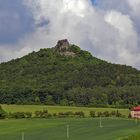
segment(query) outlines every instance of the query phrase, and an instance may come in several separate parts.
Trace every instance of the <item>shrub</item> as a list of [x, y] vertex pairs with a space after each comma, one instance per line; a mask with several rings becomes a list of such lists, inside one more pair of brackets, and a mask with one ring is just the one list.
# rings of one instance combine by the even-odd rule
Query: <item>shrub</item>
[[102, 115], [102, 112], [98, 112], [97, 115], [99, 117], [103, 116]]
[[116, 117], [122, 117], [122, 115], [117, 109], [116, 113]]
[[48, 110], [45, 110], [41, 111], [41, 115], [40, 113], [41, 116], [39, 117], [44, 118], [48, 118]]
[[55, 113], [53, 113], [53, 117], [56, 117], [58, 115]]
[[36, 118], [40, 118], [41, 111], [35, 111], [35, 113], [34, 113]]
[[25, 115], [26, 118], [32, 118], [32, 113], [30, 112], [26, 112]]
[[0, 107], [0, 119], [5, 119], [7, 117], [7, 113], [5, 112], [1, 106]]
[[9, 113], [9, 118], [21, 119], [25, 118], [25, 113], [23, 112], [16, 112], [14, 113]]
[[63, 112], [59, 112], [58, 115], [59, 118], [63, 118], [66, 117], [65, 113]]
[[116, 116], [116, 112], [115, 111], [111, 111], [110, 115], [111, 113], [111, 116]]
[[58, 117], [62, 117], [60, 118], [65, 117], [72, 117], [76, 114], [71, 111], [67, 111], [69, 112], [60, 112], [58, 113]]
[[65, 115], [69, 116], [73, 116], [75, 114], [71, 111], [67, 111], [69, 112], [65, 112]]
[[48, 118], [52, 118], [52, 114], [48, 113], [47, 119]]
[[[41, 111], [36, 111], [35, 113], [35, 117], [38, 118], [46, 118], [50, 117], [49, 112], [48, 114], [48, 110], [45, 110]], [[48, 115], [49, 115], [49, 116], [48, 117]], [[51, 114], [51, 116], [52, 116], [52, 115]]]
[[85, 117], [85, 116], [84, 112], [81, 111], [73, 113], [76, 115], [74, 116], [81, 117]]
[[110, 113], [108, 111], [104, 111], [106, 112], [103, 112], [103, 116], [106, 117], [110, 117]]
[[129, 112], [128, 118], [131, 118], [131, 114]]
[[94, 111], [90, 111], [90, 116], [94, 118], [95, 116], [96, 118], [96, 112]]

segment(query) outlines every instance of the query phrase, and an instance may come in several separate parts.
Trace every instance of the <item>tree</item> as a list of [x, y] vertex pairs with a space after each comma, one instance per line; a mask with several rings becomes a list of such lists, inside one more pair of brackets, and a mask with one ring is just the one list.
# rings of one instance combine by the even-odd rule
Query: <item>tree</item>
[[66, 99], [64, 99], [60, 101], [60, 105], [65, 106], [69, 105], [68, 104], [68, 100]]
[[49, 105], [54, 105], [53, 97], [50, 95], [48, 97], [47, 95], [46, 104]]

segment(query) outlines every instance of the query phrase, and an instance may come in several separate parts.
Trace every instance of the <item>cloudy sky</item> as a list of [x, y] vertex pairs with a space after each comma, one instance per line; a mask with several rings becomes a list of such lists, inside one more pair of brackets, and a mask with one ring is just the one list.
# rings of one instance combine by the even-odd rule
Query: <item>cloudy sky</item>
[[139, 69], [140, 69], [140, 5], [140, 0], [14, 0], [12, 3], [11, 0], [0, 0], [0, 62], [4, 62], [14, 58], [20, 57], [28, 53], [33, 51], [37, 51], [41, 48], [46, 48], [55, 46], [57, 40], [63, 39], [65, 38], [69, 39], [70, 43], [78, 45], [83, 49], [90, 51], [94, 56], [101, 58], [113, 63], [118, 63], [130, 65]]

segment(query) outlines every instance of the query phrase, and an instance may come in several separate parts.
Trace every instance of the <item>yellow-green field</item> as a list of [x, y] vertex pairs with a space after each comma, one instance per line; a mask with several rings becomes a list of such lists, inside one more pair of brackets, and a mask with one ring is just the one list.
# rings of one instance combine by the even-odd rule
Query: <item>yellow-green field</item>
[[92, 111], [100, 112], [109, 111], [109, 112], [119, 110], [120, 113], [126, 116], [128, 116], [129, 112], [130, 112], [129, 109], [122, 109], [106, 108], [96, 108], [80, 107], [74, 107], [58, 106], [53, 106], [37, 105], [2, 105], [3, 109], [7, 112], [30, 112], [34, 113], [35, 111], [39, 111], [45, 109], [46, 109], [50, 112], [48, 113], [52, 113], [65, 112], [70, 111], [74, 112], [79, 111], [83, 111], [87, 117], [89, 116], [89, 112]]

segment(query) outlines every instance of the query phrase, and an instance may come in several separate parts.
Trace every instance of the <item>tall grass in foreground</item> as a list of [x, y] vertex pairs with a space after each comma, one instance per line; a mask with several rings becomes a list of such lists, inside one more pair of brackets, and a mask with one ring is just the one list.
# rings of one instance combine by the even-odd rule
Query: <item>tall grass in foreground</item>
[[136, 134], [138, 135], [133, 135], [127, 138], [121, 139], [124, 140], [140, 140], [140, 134]]

